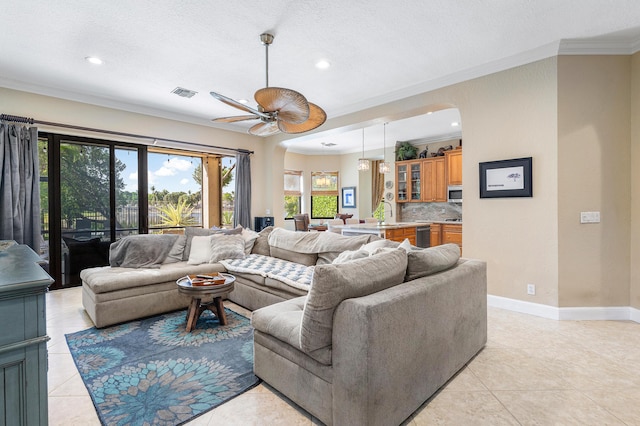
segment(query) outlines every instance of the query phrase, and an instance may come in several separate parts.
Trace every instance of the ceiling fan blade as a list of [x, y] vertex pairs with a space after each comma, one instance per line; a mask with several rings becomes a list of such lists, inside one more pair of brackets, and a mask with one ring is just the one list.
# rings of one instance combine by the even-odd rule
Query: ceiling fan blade
[[244, 111], [261, 117], [267, 118], [271, 118], [270, 115], [259, 111], [237, 101], [215, 92], [210, 92], [211, 96], [226, 104]]
[[260, 119], [260, 117], [256, 115], [244, 115], [240, 116], [235, 116], [225, 117], [215, 118], [211, 120], [214, 122], [219, 122], [230, 123], [242, 121], [246, 121], [251, 120]]
[[249, 129], [249, 133], [253, 135], [260, 136], [269, 136], [280, 132], [279, 128], [274, 121], [269, 122], [262, 122], [257, 124], [253, 126]]
[[282, 132], [290, 134], [302, 133], [317, 128], [325, 122], [327, 117], [325, 111], [321, 108], [313, 103], [309, 103], [310, 113], [309, 118], [304, 122], [300, 124], [294, 124], [278, 119], [278, 127]]
[[282, 120], [290, 123], [299, 124], [305, 122], [309, 117], [309, 104], [306, 98], [298, 92], [290, 89], [275, 87], [268, 87], [260, 89], [255, 93], [254, 97], [258, 104], [267, 112], [277, 112], [278, 120]]

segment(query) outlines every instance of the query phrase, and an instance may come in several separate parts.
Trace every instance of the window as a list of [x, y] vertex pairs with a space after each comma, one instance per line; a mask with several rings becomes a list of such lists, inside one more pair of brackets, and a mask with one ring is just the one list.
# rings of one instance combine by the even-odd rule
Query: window
[[235, 171], [236, 161], [235, 157], [223, 157], [221, 160], [221, 174], [222, 196], [222, 211], [221, 224], [225, 227], [233, 227], [233, 218], [235, 206]]
[[192, 157], [175, 153], [170, 154], [165, 152], [148, 152], [148, 213], [150, 233], [158, 232], [164, 229], [179, 228], [202, 225], [202, 172], [202, 159], [198, 157]]
[[338, 188], [338, 171], [334, 172], [312, 172], [311, 177], [311, 218], [316, 219], [333, 219], [338, 212], [339, 193]]
[[285, 170], [284, 175], [284, 199], [285, 219], [292, 219], [295, 214], [300, 214], [302, 211], [301, 207], [302, 189], [302, 171]]

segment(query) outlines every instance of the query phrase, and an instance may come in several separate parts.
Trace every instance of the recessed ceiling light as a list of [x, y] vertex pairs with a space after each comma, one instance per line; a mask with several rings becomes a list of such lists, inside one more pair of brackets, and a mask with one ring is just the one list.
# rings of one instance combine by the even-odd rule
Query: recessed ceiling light
[[451, 125], [453, 127], [458, 127], [460, 125], [459, 122], [452, 122]]
[[428, 113], [427, 111], [427, 115], [432, 115], [433, 113], [433, 111], [429, 111]]
[[242, 104], [247, 104], [248, 102], [248, 100], [246, 99], [239, 99], [238, 102]]
[[320, 60], [314, 65], [319, 69], [326, 69], [330, 67], [331, 65], [328, 61], [323, 59], [324, 60]]
[[88, 56], [89, 57], [85, 57], [85, 60], [91, 63], [96, 65], [100, 65], [104, 63], [103, 62], [100, 58]]

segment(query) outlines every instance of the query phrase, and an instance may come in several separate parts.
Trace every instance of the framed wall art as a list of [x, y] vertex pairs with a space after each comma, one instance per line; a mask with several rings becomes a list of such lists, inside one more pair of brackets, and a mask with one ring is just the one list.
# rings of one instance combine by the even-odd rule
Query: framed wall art
[[356, 187], [342, 187], [342, 208], [356, 208]]
[[532, 197], [532, 157], [513, 159], [479, 163], [480, 198], [528, 197]]

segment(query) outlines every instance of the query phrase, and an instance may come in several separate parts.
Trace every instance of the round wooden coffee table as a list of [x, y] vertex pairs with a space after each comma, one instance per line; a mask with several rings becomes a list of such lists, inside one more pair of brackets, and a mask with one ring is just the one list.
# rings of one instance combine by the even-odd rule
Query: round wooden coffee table
[[[227, 322], [222, 299], [225, 296], [234, 289], [235, 278], [232, 274], [219, 273], [226, 278], [224, 284], [193, 286], [188, 277], [182, 277], [176, 281], [177, 286], [180, 293], [190, 296], [192, 298], [187, 312], [186, 321], [186, 331], [191, 332], [195, 327], [197, 321], [201, 314], [206, 310], [210, 310], [218, 319], [221, 325], [226, 325]], [[209, 297], [213, 297], [213, 301], [206, 303], [202, 303], [202, 299]]]

